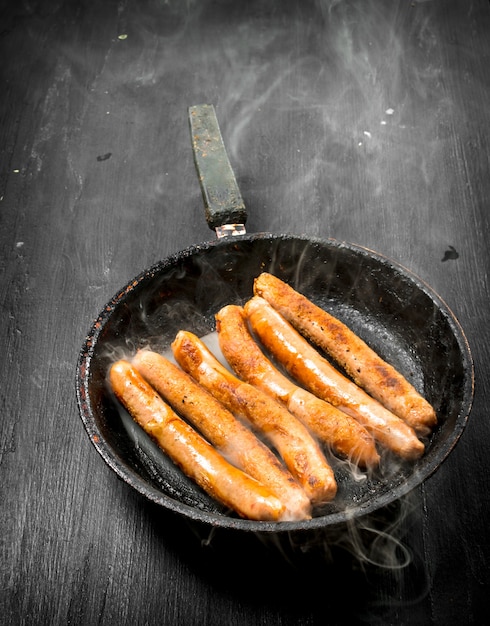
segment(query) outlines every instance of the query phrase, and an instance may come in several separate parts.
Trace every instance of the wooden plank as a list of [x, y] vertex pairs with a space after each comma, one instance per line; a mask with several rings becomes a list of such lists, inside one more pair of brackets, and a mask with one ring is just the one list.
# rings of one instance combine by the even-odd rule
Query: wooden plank
[[[2, 538], [0, 622], [7, 624], [184, 624], [300, 626], [319, 623], [478, 624], [488, 602], [490, 547], [486, 523], [490, 505], [487, 493], [488, 390], [486, 366], [490, 359], [489, 286], [490, 108], [489, 42], [490, 6], [485, 0], [407, 3], [397, 0], [219, 3], [70, 2], [66, 0], [4, 6], [0, 20], [0, 301], [3, 323], [0, 330], [0, 534]], [[322, 534], [306, 545], [282, 544], [289, 563], [274, 543], [195, 527], [143, 500], [108, 469], [89, 442], [78, 415], [75, 398], [75, 368], [78, 352], [93, 319], [114, 293], [147, 266], [190, 245], [214, 238], [207, 227], [187, 126], [187, 107], [199, 102], [214, 102], [229, 155], [249, 216], [247, 231], [293, 232], [356, 242], [398, 260], [433, 286], [455, 311], [468, 337], [475, 361], [477, 386], [472, 413], [463, 437], [439, 471], [408, 500], [393, 534], [401, 540], [400, 552], [389, 539], [375, 558], [410, 555], [410, 565], [389, 570], [365, 562], [362, 569], [332, 547]], [[349, 590], [349, 603], [338, 601]]]

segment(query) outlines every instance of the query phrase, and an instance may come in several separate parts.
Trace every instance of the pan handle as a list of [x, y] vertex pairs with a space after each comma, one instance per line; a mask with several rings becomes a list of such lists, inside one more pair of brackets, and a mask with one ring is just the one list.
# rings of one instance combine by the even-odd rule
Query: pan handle
[[200, 184], [204, 202], [206, 220], [209, 227], [216, 232], [218, 237], [222, 237], [241, 234], [245, 233], [245, 224], [247, 217], [247, 212], [223, 142], [214, 106], [206, 104], [189, 107], [189, 120], [194, 160]]

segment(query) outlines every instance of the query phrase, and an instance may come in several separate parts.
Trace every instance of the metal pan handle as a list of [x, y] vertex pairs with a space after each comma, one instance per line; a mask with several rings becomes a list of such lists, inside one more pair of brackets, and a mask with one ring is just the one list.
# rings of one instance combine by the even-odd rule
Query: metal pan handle
[[247, 212], [223, 142], [214, 106], [206, 104], [189, 107], [189, 120], [194, 160], [204, 201], [206, 221], [211, 229], [216, 231], [218, 237], [232, 236], [245, 233], [245, 224], [247, 217]]

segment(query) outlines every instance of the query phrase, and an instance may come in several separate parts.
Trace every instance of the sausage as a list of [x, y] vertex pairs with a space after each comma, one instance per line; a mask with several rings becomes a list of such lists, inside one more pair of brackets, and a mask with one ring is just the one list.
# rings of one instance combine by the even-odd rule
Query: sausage
[[316, 305], [303, 295], [278, 278], [268, 273], [263, 273], [254, 280], [254, 293], [265, 299], [306, 338], [332, 357], [354, 381], [389, 410], [410, 425], [421, 436], [427, 436], [437, 423], [436, 412], [430, 403], [391, 365], [386, 362], [359, 337], [342, 322]]
[[311, 503], [307, 495], [291, 474], [267, 446], [257, 438], [255, 434], [241, 422], [214, 397], [179, 367], [160, 354], [147, 350], [141, 350], [134, 356], [133, 363], [137, 370], [147, 381], [167, 402], [196, 428], [230, 462], [267, 486], [286, 505], [282, 520], [296, 520], [309, 519], [311, 515]]
[[324, 443], [331, 447], [333, 452], [362, 467], [375, 468], [379, 463], [380, 458], [376, 449], [373, 437], [365, 428], [354, 419], [313, 394], [297, 385], [277, 369], [262, 351], [250, 333], [242, 307], [235, 305], [226, 305], [216, 315], [219, 344], [223, 355], [234, 371], [239, 377], [268, 393], [277, 400], [281, 402], [299, 419]]
[[174, 355], [179, 364], [194, 377], [234, 413], [248, 420], [277, 450], [291, 473], [299, 482], [313, 503], [317, 504], [331, 501], [336, 494], [337, 485], [333, 471], [316, 441], [302, 423], [280, 404], [264, 392], [237, 378], [219, 362], [198, 337], [188, 332], [180, 331], [172, 345]]
[[279, 521], [284, 512], [284, 506], [272, 492], [259, 482], [229, 463], [189, 425], [178, 416], [127, 361], [121, 360], [111, 366], [109, 374], [110, 383], [116, 397], [136, 421], [158, 444], [167, 455], [191, 478], [204, 490], [223, 505], [236, 511], [240, 516], [254, 520]]
[[253, 331], [267, 350], [284, 366], [291, 376], [317, 396], [331, 403], [363, 424], [379, 443], [406, 460], [415, 460], [423, 454], [425, 446], [417, 437], [415, 431], [402, 420], [389, 411], [354, 383], [338, 371], [314, 348], [265, 300], [255, 296], [245, 304], [244, 311]]

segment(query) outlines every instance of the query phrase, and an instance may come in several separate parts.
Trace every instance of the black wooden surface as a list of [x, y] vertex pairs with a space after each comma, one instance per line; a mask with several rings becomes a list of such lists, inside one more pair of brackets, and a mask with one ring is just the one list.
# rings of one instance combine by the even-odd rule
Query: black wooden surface
[[[237, 626], [254, 625], [370, 624], [429, 625], [484, 624], [489, 595], [489, 363], [490, 81], [490, 4], [485, 0], [253, 0], [246, 2], [199, 0], [29, 1], [3, 3], [0, 22], [0, 207], [1, 397], [0, 466], [1, 545], [0, 616], [1, 624], [143, 624]], [[468, 337], [475, 363], [476, 391], [471, 417], [461, 440], [442, 467], [404, 503], [409, 509], [392, 535], [400, 538], [394, 569], [360, 561], [331, 553], [322, 541], [281, 551], [271, 542], [193, 527], [147, 502], [117, 479], [93, 449], [78, 417], [74, 383], [77, 354], [94, 317], [119, 287], [146, 267], [176, 251], [214, 236], [205, 223], [187, 127], [187, 106], [204, 102], [214, 103], [233, 167], [249, 211], [248, 231], [292, 232], [356, 242], [393, 258], [426, 280], [454, 310]]]

